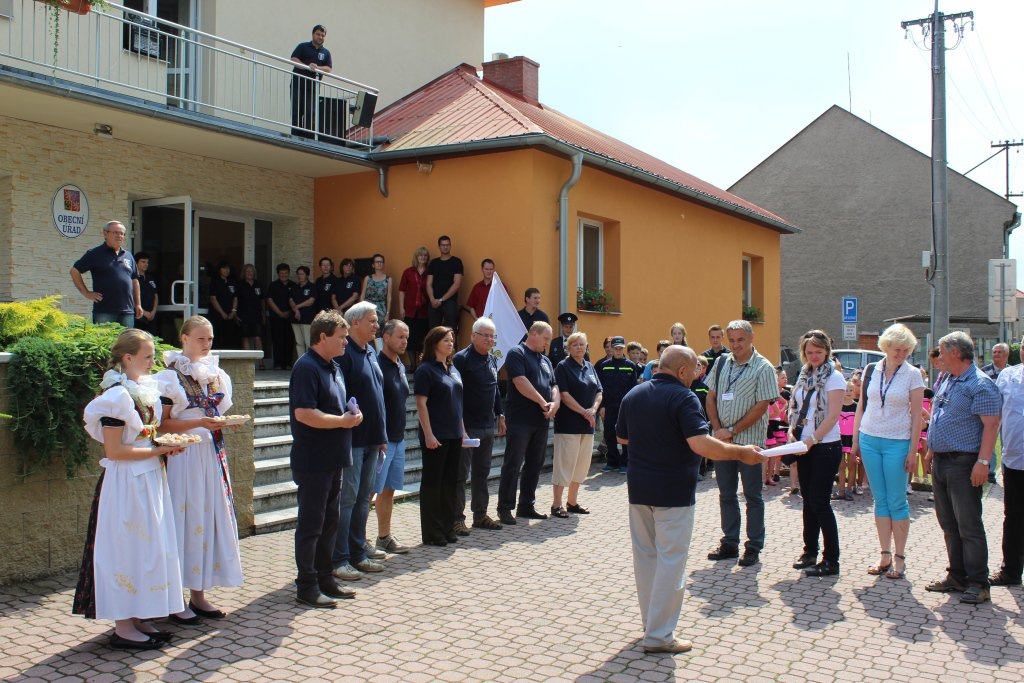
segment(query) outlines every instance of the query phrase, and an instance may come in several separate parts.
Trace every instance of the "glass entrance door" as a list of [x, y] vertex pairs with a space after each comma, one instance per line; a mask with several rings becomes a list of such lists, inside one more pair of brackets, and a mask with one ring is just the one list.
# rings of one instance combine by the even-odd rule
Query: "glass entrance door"
[[209, 285], [212, 278], [217, 277], [220, 264], [225, 263], [231, 267], [230, 277], [234, 280], [240, 280], [242, 276], [242, 268], [246, 258], [246, 234], [247, 222], [245, 218], [222, 214], [200, 212], [196, 213], [196, 271], [198, 288], [196, 300], [202, 313], [206, 315], [209, 308]]
[[191, 196], [180, 196], [134, 201], [135, 249], [146, 253], [151, 257], [147, 277], [157, 283], [158, 304], [154, 333], [169, 343], [177, 344], [179, 330], [184, 319], [196, 313], [196, 286]]

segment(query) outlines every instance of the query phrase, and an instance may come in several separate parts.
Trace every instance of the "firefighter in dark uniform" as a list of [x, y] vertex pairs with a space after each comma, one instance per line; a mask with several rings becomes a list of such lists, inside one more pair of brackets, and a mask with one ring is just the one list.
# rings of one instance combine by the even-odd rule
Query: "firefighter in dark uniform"
[[578, 316], [570, 312], [563, 312], [557, 318], [561, 327], [561, 334], [553, 339], [550, 346], [548, 355], [553, 367], [557, 367], [558, 364], [568, 356], [566, 349], [566, 341], [569, 335], [576, 331], [576, 324], [578, 320]]

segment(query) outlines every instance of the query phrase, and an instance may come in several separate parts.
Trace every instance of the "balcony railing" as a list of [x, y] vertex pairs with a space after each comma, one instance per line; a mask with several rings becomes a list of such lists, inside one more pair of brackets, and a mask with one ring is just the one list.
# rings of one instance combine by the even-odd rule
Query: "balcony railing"
[[0, 65], [19, 69], [176, 109], [199, 113], [284, 134], [361, 148], [370, 147], [373, 130], [355, 125], [358, 115], [372, 110], [378, 92], [375, 88], [331, 74], [311, 75], [292, 73], [296, 64], [287, 59], [188, 27], [152, 17], [112, 3], [80, 17], [35, 0], [10, 0], [11, 17], [0, 14]]

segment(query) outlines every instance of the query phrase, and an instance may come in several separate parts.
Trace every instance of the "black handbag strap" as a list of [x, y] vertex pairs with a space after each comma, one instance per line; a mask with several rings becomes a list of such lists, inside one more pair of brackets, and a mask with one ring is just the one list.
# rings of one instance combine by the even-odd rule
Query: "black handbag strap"
[[866, 410], [868, 399], [868, 387], [871, 377], [876, 366], [876, 363], [872, 363], [865, 368], [865, 372], [862, 381], [861, 401], [862, 411]]

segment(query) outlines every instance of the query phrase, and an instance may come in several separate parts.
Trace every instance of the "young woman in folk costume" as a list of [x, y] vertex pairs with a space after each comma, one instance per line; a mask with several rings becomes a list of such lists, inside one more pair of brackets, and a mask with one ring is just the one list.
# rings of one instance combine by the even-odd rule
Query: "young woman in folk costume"
[[181, 329], [182, 351], [166, 351], [164, 357], [167, 368], [156, 376], [162, 392], [173, 403], [164, 407], [162, 430], [199, 436], [201, 440], [190, 445], [168, 465], [168, 478], [181, 562], [182, 584], [190, 590], [190, 599], [186, 609], [171, 617], [180, 623], [195, 623], [202, 617], [217, 619], [227, 615], [208, 601], [205, 591], [216, 586], [239, 586], [243, 581], [239, 552], [237, 527], [223, 431], [225, 427], [214, 419], [232, 407], [232, 386], [229, 376], [218, 367], [218, 358], [209, 353], [214, 340], [211, 322], [200, 315], [187, 318]]
[[87, 538], [72, 612], [90, 618], [115, 620], [115, 631], [110, 638], [110, 646], [120, 649], [156, 649], [172, 637], [143, 620], [162, 618], [183, 609], [182, 582], [168, 487], [163, 456], [180, 454], [181, 446], [159, 446], [151, 441], [161, 417], [161, 396], [155, 379], [150, 376], [155, 353], [152, 335], [142, 330], [128, 329], [120, 334], [111, 351], [110, 368], [101, 381], [102, 394], [89, 403], [84, 412], [85, 429], [92, 438], [103, 444], [102, 472], [98, 481], [89, 521]]

